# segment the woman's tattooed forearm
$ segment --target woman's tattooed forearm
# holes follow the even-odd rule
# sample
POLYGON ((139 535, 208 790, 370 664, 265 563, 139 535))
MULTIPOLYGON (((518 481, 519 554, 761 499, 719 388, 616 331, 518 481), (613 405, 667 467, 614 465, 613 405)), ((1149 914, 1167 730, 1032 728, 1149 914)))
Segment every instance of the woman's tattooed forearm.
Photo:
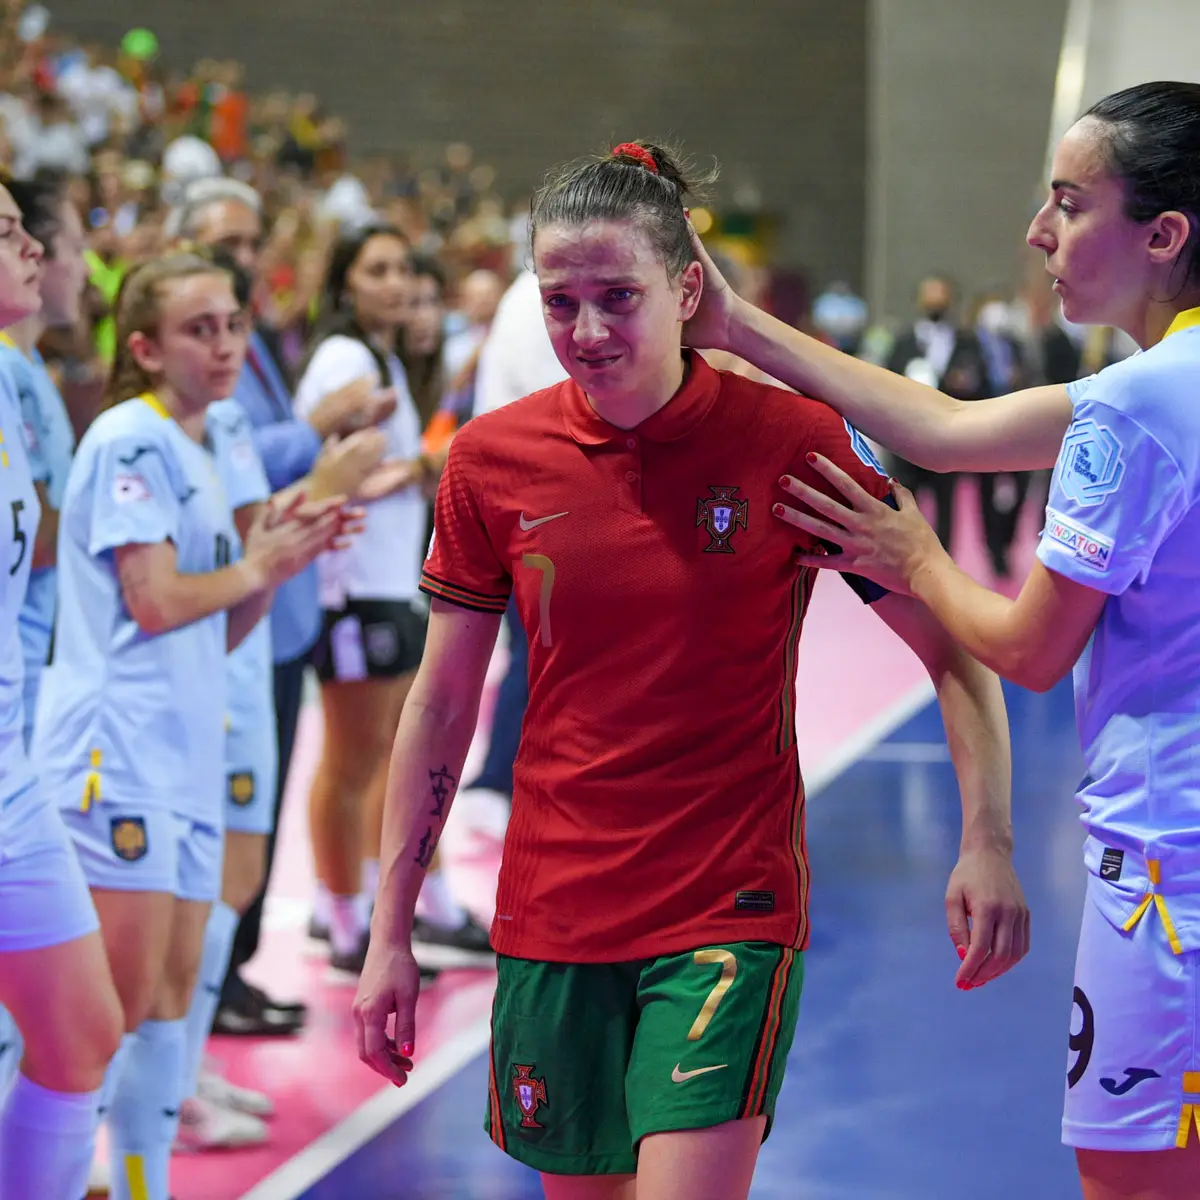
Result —
POLYGON ((443 764, 438 770, 430 769, 428 773, 430 782, 432 806, 428 813, 437 823, 429 826, 420 840, 414 860, 420 868, 427 869, 432 862, 440 836, 447 806, 458 780, 449 771, 447 765, 443 764))

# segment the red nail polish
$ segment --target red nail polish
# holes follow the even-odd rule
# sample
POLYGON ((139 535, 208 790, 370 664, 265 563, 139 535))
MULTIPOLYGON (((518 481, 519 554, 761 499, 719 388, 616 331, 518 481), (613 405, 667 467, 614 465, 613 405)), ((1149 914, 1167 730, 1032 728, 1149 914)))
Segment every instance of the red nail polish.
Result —
POLYGON ((817 457, 816 452, 811 452, 806 456, 806 460, 810 465, 816 463, 817 457))
POLYGON ((964 960, 967 954, 967 948, 959 946, 957 949, 957 953, 960 961, 964 960))
POLYGON ((790 477, 786 475, 780 477, 779 485, 784 488, 788 488, 790 481, 790 477))
POLYGON ((783 516, 784 512, 784 506, 781 504, 775 504, 772 510, 773 514, 777 516, 783 516))
POLYGON ((401 1054, 406 1057, 411 1057, 414 1051, 414 1047, 412 1043, 406 1043, 401 1046, 401 1054))

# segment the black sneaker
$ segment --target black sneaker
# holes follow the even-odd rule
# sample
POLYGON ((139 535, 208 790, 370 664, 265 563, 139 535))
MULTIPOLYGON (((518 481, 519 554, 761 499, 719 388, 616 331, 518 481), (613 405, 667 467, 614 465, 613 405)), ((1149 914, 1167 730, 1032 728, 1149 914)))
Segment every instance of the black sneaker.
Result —
POLYGON ((413 954, 423 966, 443 969, 466 968, 487 968, 495 965, 495 954, 491 947, 489 933, 468 914, 462 925, 456 928, 435 925, 420 917, 414 918, 413 933, 413 954))
POLYGON ((317 917, 314 915, 310 917, 307 929, 307 935, 310 940, 321 942, 329 942, 331 937, 329 924, 320 923, 317 917))
POLYGON ((243 984, 252 996, 258 1000, 264 1007, 296 1016, 300 1021, 306 1021, 308 1016, 308 1005, 300 1001, 284 1002, 272 998, 260 988, 244 982, 243 984))
MULTIPOLYGON (((354 951, 346 954, 331 953, 329 963, 330 972, 335 976, 332 982, 339 982, 339 977, 361 975, 369 947, 369 932, 363 934, 358 946, 354 951)), ((419 962, 419 969, 422 986, 438 977, 440 972, 433 967, 419 962)))
POLYGON ((295 1036, 304 1028, 307 1011, 275 1006, 259 989, 253 989, 239 981, 243 986, 230 988, 222 997, 213 1021, 212 1033, 228 1036, 271 1037, 295 1036))

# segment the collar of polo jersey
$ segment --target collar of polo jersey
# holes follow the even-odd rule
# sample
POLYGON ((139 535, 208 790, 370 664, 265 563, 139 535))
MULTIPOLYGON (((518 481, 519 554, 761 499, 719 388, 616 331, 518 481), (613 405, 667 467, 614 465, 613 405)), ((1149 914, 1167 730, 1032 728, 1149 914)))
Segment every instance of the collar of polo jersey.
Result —
POLYGON ((1200 326, 1200 306, 1179 312, 1168 328, 1164 337, 1168 337, 1173 334, 1192 327, 1200 326))
POLYGON ((683 384, 665 406, 631 430, 620 429, 604 420, 595 412, 582 389, 572 380, 563 385, 562 408, 567 430, 575 441, 584 445, 598 445, 633 434, 653 442, 670 442, 685 436, 697 427, 713 406, 720 388, 720 380, 717 373, 698 352, 686 350, 687 370, 683 384))
POLYGON ((138 398, 154 411, 157 415, 170 421, 171 415, 165 406, 159 399, 155 393, 146 392, 140 395, 138 398))

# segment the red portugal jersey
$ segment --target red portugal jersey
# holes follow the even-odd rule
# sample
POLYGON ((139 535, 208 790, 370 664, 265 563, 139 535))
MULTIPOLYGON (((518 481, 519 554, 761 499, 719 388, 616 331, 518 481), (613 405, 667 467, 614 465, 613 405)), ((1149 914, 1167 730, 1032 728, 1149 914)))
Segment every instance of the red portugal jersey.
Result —
POLYGON ((499 615, 513 592, 529 639, 529 699, 515 771, 512 814, 504 847, 492 940, 498 953, 539 961, 624 962, 734 940, 762 940, 797 948, 806 946, 809 878, 804 831, 804 795, 795 742, 796 650, 814 577, 792 561, 807 537, 770 515, 784 472, 827 487, 805 460, 811 450, 826 454, 876 496, 888 494, 888 481, 864 440, 826 405, 713 368, 692 353, 686 383, 664 408, 631 431, 614 428, 595 414, 581 389, 570 380, 471 421, 455 438, 437 497, 434 540, 420 586, 434 598, 499 615))

